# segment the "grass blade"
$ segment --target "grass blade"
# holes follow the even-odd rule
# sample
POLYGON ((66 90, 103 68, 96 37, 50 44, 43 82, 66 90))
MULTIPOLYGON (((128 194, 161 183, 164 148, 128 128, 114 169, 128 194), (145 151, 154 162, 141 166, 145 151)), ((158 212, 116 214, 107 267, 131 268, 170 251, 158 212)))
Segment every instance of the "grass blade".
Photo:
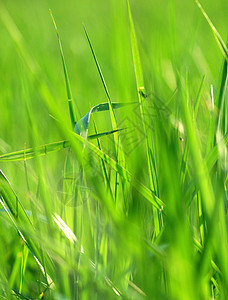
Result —
MULTIPOLYGON (((58 141, 60 142, 55 142, 36 147, 17 151, 1 155, 0 156, 0 161, 19 161, 24 160, 31 159, 35 157, 42 156, 46 155, 50 153, 59 151, 63 149, 71 147, 70 146, 70 142, 66 141, 58 141)), ((125 129, 117 129, 119 130, 114 130, 95 134, 88 136, 88 139, 91 140, 105 136, 118 132, 125 129)))
MULTIPOLYGON (((43 259, 43 255, 41 250, 26 233, 24 233, 22 228, 26 228, 26 230, 31 230, 29 231, 34 232, 34 228, 26 212, 18 198, 16 194, 12 188, 8 180, 2 171, 0 169, 0 202, 13 223, 17 229, 21 237, 37 262, 42 271, 44 272, 44 267, 42 264, 43 259)), ((50 275, 53 274, 53 270, 52 270, 49 258, 45 254, 45 259, 47 266, 49 266, 47 271, 50 275)))
MULTIPOLYGON (((150 131, 147 131, 146 124, 150 124, 150 120, 145 116, 149 116, 148 111, 148 107, 144 105, 145 101, 143 100, 146 96, 144 85, 143 75, 138 46, 136 36, 134 25, 133 21, 130 7, 129 0, 127 0, 128 12, 130 31, 131 44, 133 59, 135 74, 138 93, 138 98, 140 106, 140 113, 143 126, 143 130, 146 137, 147 161, 149 174, 150 184, 150 188, 156 192, 159 197, 159 187, 158 180, 156 163, 155 148, 153 144, 153 138, 150 131)), ((160 230, 160 222, 158 212, 155 208, 153 211, 154 215, 154 219, 155 231, 156 235, 158 235, 160 230)))
POLYGON ((77 110, 76 111, 76 116, 75 113, 73 102, 73 100, 70 83, 66 65, 61 42, 57 27, 57 26, 50 8, 49 11, 56 31, 58 41, 61 57, 63 68, 65 80, 67 94, 69 110, 72 127, 73 129, 74 127, 78 118, 79 120, 79 114, 77 106, 76 105, 77 110))
POLYGON ((206 13, 198 0, 196 0, 196 4, 197 4, 201 11, 208 23, 213 33, 217 43, 219 46, 223 55, 228 62, 228 50, 225 43, 224 42, 221 37, 217 30, 210 19, 206 13))
POLYGON ((127 128, 123 128, 121 129, 113 130, 101 133, 98 133, 91 135, 88 136, 88 139, 91 140, 99 138, 105 136, 115 133, 119 132, 126 129, 127 128))
POLYGON ((128 182, 132 182, 133 185, 136 189, 139 192, 150 202, 156 207, 160 209, 165 206, 165 205, 162 200, 157 197, 154 192, 147 188, 147 187, 132 176, 129 171, 128 171, 121 165, 119 163, 103 152, 97 147, 93 144, 82 137, 74 133, 70 133, 76 138, 72 139, 71 140, 72 144, 72 148, 76 151, 74 152, 77 153, 77 142, 75 141, 79 141, 86 145, 92 152, 102 159, 108 164, 109 164, 112 169, 119 173, 119 174, 122 178, 128 182))
POLYGON ((219 111, 219 114, 213 113, 212 118, 210 125, 208 138, 207 149, 207 153, 214 147, 216 140, 216 133, 221 130, 222 131, 218 134, 220 135, 225 133, 226 132, 225 128, 221 128, 222 124, 225 119, 224 105, 225 99, 225 93, 227 84, 228 68, 228 63, 226 59, 223 59, 222 65, 221 67, 221 71, 219 75, 219 78, 217 86, 217 90, 215 100, 215 104, 219 111))
POLYGON ((57 151, 70 147, 70 143, 67 141, 58 141, 60 142, 56 142, 40 146, 23 150, 18 151, 1 155, 0 157, 0 161, 17 161, 29 159, 40 156, 45 155, 49 153, 57 151))
MULTIPOLYGON (((110 110, 110 106, 109 103, 101 103, 91 108, 89 112, 75 124, 74 132, 86 138, 87 138, 88 129, 89 125, 90 117, 92 113, 110 110)), ((134 104, 138 104, 134 102, 130 103, 112 103, 113 110, 114 109, 116 109, 128 106, 134 104)), ((118 130, 119 129, 114 129, 113 132, 117 132, 118 130)))
MULTIPOLYGON (((108 99, 110 113, 113 130, 117 130, 118 126, 113 104, 105 81, 94 50, 85 26, 83 25, 86 36, 93 56, 97 69, 99 74, 108 99)), ((126 165, 126 161, 121 140, 119 135, 115 135, 117 136, 114 136, 115 147, 116 155, 117 162, 118 162, 123 165, 125 170, 126 165)), ((118 174, 116 174, 115 194, 116 204, 118 207, 119 203, 118 199, 119 181, 118 174)), ((125 182, 122 182, 123 194, 124 194, 126 190, 126 186, 125 182)), ((122 202, 121 206, 123 207, 124 204, 122 202)))
POLYGON ((97 69, 99 74, 107 96, 109 105, 110 106, 110 110, 112 125, 114 130, 118 128, 117 123, 116 117, 114 112, 113 107, 111 100, 106 83, 99 64, 94 50, 88 34, 86 29, 83 23, 83 26, 86 36, 87 39, 93 56, 97 69))
POLYGON ((24 245, 23 251, 21 265, 21 274, 20 278, 19 293, 23 292, 22 291, 23 284, 25 277, 25 273, 27 262, 28 254, 29 252, 27 247, 25 246, 24 245))
MULTIPOLYGON (((221 70, 218 83, 216 94, 215 103, 217 106, 219 110, 218 123, 216 124, 217 126, 217 130, 221 130, 222 133, 226 132, 225 131, 224 125, 223 125, 226 119, 226 112, 224 111, 225 93, 227 85, 228 77, 228 61, 225 59, 223 59, 222 67, 221 70)), ((227 46, 228 44, 228 39, 227 41, 227 46)))
MULTIPOLYGON (((181 166, 180 171, 180 182, 184 182, 185 177, 188 166, 187 162, 188 160, 188 141, 186 138, 184 152, 182 158, 181 166)), ((205 75, 204 75, 201 82, 197 96, 194 107, 193 114, 193 119, 196 123, 196 120, 198 112, 199 105, 202 93, 203 87, 205 80, 205 75)))
POLYGON ((186 81, 186 95, 182 95, 182 111, 185 124, 188 138, 189 151, 191 155, 197 182, 199 186, 202 196, 203 204, 204 202, 206 212, 209 217, 212 217, 214 204, 215 200, 213 191, 208 171, 207 167, 205 163, 202 158, 200 147, 200 143, 197 136, 196 131, 195 124, 192 120, 192 116, 191 109, 188 104, 189 102, 189 96, 188 92, 187 79, 186 81))
POLYGON ((143 77, 141 64, 139 52, 137 42, 134 25, 133 22, 129 1, 127 0, 128 12, 129 21, 130 29, 130 34, 132 50, 133 59, 135 72, 137 88, 140 96, 139 98, 139 102, 142 103, 142 98, 145 94, 146 95, 144 88, 144 82, 143 77))
POLYGON ((194 114, 193 116, 194 120, 197 118, 198 110, 201 97, 204 83, 205 82, 205 78, 206 76, 204 75, 201 82, 197 97, 194 108, 194 114))
POLYGON ((129 182, 133 181, 134 186, 147 200, 160 209, 166 205, 150 190, 144 185, 133 177, 127 170, 120 165, 114 160, 106 154, 104 153, 98 148, 93 144, 86 140, 82 137, 74 133, 74 139, 71 143, 67 141, 63 141, 49 144, 43 146, 37 147, 38 149, 33 148, 16 152, 11 153, 0 156, 0 161, 14 161, 23 160, 25 156, 26 159, 35 157, 39 151, 41 156, 53 151, 57 151, 70 146, 71 145, 75 150, 77 149, 76 140, 86 145, 97 155, 104 161, 109 164, 112 168, 114 170, 125 180, 129 182))
POLYGON ((219 151, 221 151, 221 148, 226 146, 228 143, 228 133, 226 133, 222 139, 216 144, 206 156, 205 159, 206 165, 207 163, 208 170, 211 170, 216 163, 219 159, 219 151))

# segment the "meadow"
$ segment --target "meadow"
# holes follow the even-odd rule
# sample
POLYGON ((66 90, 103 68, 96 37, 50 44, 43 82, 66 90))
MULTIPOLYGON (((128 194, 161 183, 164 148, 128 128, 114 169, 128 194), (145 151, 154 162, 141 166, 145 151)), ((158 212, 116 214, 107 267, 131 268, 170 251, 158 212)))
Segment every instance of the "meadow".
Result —
POLYGON ((227 26, 228 2, 224 0, 213 1, 147 0, 48 1, 9 0, 0 2, 0 69, 0 254, 0 299, 165 299, 228 299, 227 155, 228 129, 227 82, 228 61, 227 26))

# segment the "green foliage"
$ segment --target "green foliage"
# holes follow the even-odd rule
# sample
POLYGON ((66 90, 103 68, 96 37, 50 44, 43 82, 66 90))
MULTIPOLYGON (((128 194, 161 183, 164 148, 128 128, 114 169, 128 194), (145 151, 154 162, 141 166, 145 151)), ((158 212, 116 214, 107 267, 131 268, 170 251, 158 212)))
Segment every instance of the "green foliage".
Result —
POLYGON ((221 13, 227 10, 227 0, 219 1, 217 10, 213 1, 208 1, 203 10, 200 3, 169 0, 167 6, 158 1, 92 1, 82 2, 68 1, 64 6, 58 1, 48 1, 51 17, 45 0, 33 3, 20 0, 17 4, 13 2, 0 3, 1 61, 1 75, 0 128, 0 251, 0 295, 2 299, 201 299, 228 299, 227 166, 227 46, 222 37, 227 31, 226 16, 221 13), (53 25, 57 34, 57 45, 53 25), (210 34, 211 29, 217 43, 210 34))

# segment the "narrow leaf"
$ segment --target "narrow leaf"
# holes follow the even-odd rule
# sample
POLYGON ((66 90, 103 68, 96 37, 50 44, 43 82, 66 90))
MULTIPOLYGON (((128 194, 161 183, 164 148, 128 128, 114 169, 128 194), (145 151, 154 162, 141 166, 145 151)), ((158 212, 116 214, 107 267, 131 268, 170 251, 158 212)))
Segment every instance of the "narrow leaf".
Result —
POLYGON ((63 68, 64 74, 65 79, 66 87, 68 102, 70 117, 73 129, 76 123, 76 116, 77 114, 77 119, 79 116, 78 110, 76 111, 76 115, 75 114, 72 95, 69 79, 69 78, 66 65, 61 42, 57 27, 57 26, 50 8, 49 10, 55 28, 58 40, 59 47, 62 61, 63 68))
MULTIPOLYGON (((117 119, 114 110, 113 104, 111 100, 105 80, 100 67, 94 50, 88 34, 84 25, 83 25, 86 36, 93 56, 95 63, 101 79, 103 85, 108 99, 109 106, 111 119, 113 130, 117 130, 118 128, 117 119)), ((117 162, 120 162, 125 168, 126 166, 126 161, 121 140, 119 135, 115 135, 114 138, 115 147, 117 162)), ((118 197, 119 181, 119 177, 117 173, 116 176, 115 193, 116 203, 118 207, 118 197)), ((124 193, 126 189, 127 191, 125 182, 122 182, 123 193, 124 193)))
MULTIPOLYGON (((33 158, 37 156, 43 156, 50 153, 59 151, 65 148, 71 147, 70 146, 70 142, 68 141, 58 141, 60 142, 55 142, 36 147, 17 151, 1 155, 0 156, 0 161, 18 161, 25 160, 33 158)), ((98 138, 112 134, 120 131, 125 129, 117 129, 119 130, 114 130, 95 134, 88 136, 89 141, 90 140, 98 138)))
POLYGON ((228 62, 228 50, 225 44, 217 30, 208 16, 202 7, 198 0, 196 0, 196 4, 197 4, 201 11, 208 23, 210 27, 219 46, 223 55, 228 62))
MULTIPOLYGON (((91 108, 89 112, 75 124, 74 132, 84 137, 85 138, 87 138, 87 136, 89 124, 91 114, 97 112, 106 111, 110 109, 110 107, 109 103, 101 103, 91 108)), ((132 102, 130 103, 112 103, 112 105, 113 109, 117 109, 120 108, 134 104, 137 104, 137 102, 132 102)), ((116 132, 119 130, 115 130, 112 132, 116 132)))
POLYGON ((111 119, 112 121, 113 129, 117 129, 117 123, 115 115, 112 104, 111 100, 106 83, 99 64, 94 50, 88 34, 86 29, 84 25, 83 26, 84 30, 93 56, 95 63, 101 79, 103 85, 108 99, 108 102, 110 106, 111 119))
MULTIPOLYGON (((146 98, 146 94, 144 86, 144 82, 142 68, 140 58, 138 45, 132 16, 130 7, 129 0, 127 0, 128 12, 130 32, 131 45, 133 58, 134 67, 138 94, 138 98, 140 106, 140 112, 143 128, 144 133, 146 137, 147 162, 150 184, 151 189, 156 191, 157 195, 159 195, 159 187, 157 174, 156 161, 155 149, 153 141, 153 137, 150 131, 147 130, 146 125, 151 123, 151 120, 149 118, 147 102, 143 101, 144 98, 146 98)), ((158 215, 158 211, 154 208, 153 210, 154 218, 155 232, 158 236, 160 229, 160 223, 158 215)))
POLYGON ((10 153, 4 154, 0 156, 0 161, 17 161, 29 159, 33 158, 36 156, 40 156, 45 155, 49 153, 61 150, 64 148, 68 148, 70 146, 70 142, 66 141, 58 141, 60 142, 56 142, 40 146, 33 148, 31 148, 10 153))
MULTIPOLYGON (((34 232, 34 228, 26 212, 9 182, 4 173, 0 169, 0 202, 13 223, 17 229, 21 237, 28 247, 38 264, 44 273, 44 268, 42 265, 43 256, 42 258, 42 252, 39 246, 35 244, 31 238, 27 234, 27 230, 31 230, 31 232, 34 232), (25 233, 22 228, 27 228, 25 233)), ((51 268, 50 261, 45 254, 46 260, 46 264, 49 264, 48 272, 51 272, 51 268)))

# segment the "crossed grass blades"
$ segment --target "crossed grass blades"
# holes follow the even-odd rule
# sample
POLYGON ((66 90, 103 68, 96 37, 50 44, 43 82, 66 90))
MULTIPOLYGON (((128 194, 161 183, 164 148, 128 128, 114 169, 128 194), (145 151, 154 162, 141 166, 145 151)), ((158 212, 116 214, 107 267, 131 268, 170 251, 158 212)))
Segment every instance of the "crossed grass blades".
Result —
MULTIPOLYGON (((90 139, 97 139, 99 144, 99 138, 120 132, 123 129, 119 129, 117 123, 114 110, 123 107, 137 104, 135 103, 129 103, 125 104, 119 103, 112 103, 98 63, 90 41, 87 32, 85 31, 89 43, 100 75, 109 101, 108 103, 102 103, 93 107, 85 116, 76 122, 77 109, 75 115, 72 99, 71 90, 60 39, 54 19, 53 20, 58 38, 65 78, 69 110, 72 127, 75 133, 74 138, 78 138, 83 145, 80 149, 80 154, 84 153, 83 161, 83 168, 87 167, 85 163, 91 160, 86 152, 85 147, 90 139), (112 124, 114 129, 107 132, 98 133, 88 136, 88 130, 91 113, 105 111, 109 110, 111 113, 112 124)), ((45 292, 53 283, 52 278, 55 278, 54 266, 47 254, 43 253, 37 242, 28 237, 28 230, 35 231, 32 223, 28 217, 30 213, 26 212, 3 172, 1 170, 1 203, 17 229, 21 237, 39 265, 46 279, 46 283, 45 292)), ((46 144, 42 146, 36 147, 1 155, 0 161, 19 161, 33 158, 37 159, 40 156, 72 146, 72 140, 70 141, 62 141, 46 144)), ((115 152, 116 161, 112 159, 101 151, 100 147, 97 147, 90 143, 90 149, 98 155, 102 160, 103 172, 106 173, 104 161, 110 165, 116 172, 117 176, 122 176, 126 182, 132 181, 132 177, 129 172, 124 168, 126 167, 123 150, 122 151, 121 142, 119 136, 114 140, 117 154, 115 152), (122 167, 117 161, 121 161, 122 167)), ((36 80, 38 80, 37 72, 39 72, 39 67, 30 57, 23 45, 23 38, 8 14, 2 6, 3 15, 2 16, 7 28, 12 35, 22 57, 28 64, 29 68, 36 80)), ((76 162, 72 162, 70 158, 71 153, 69 150, 64 168, 64 184, 68 185, 67 179, 73 179, 70 185, 74 185, 79 182, 75 178, 74 166, 76 162)), ((142 184, 142 183, 135 181, 135 185, 139 191, 144 195, 157 206, 160 207, 162 203, 159 198, 142 184)), ((61 218, 57 215, 53 215, 52 218, 72 243, 77 243, 77 239, 61 218)), ((78 165, 75 167, 79 170, 80 176, 80 182, 83 183, 83 169, 78 165)), ((51 228, 53 223, 47 213, 46 220, 51 228)), ((41 85, 40 90, 41 94, 48 93, 45 87, 41 85)), ((22 283, 18 292, 13 290, 13 293, 21 297, 22 283)), ((105 279, 108 283, 111 288, 113 283, 108 279, 105 279)), ((118 193, 115 189, 115 201, 117 202, 118 193)), ((118 294, 117 289, 112 289, 118 294)), ((69 186, 64 188, 70 190, 69 186)), ((51 209, 46 207, 47 211, 51 209)))
MULTIPOLYGON (((151 292, 139 278, 143 275, 144 265, 138 279, 143 290, 135 284, 134 279, 138 274, 129 261, 125 260, 126 270, 123 282, 116 286, 98 266, 99 256, 102 255, 103 267, 108 269, 108 251, 109 237, 104 232, 99 245, 99 236, 92 227, 88 234, 93 236, 96 241, 94 261, 90 260, 84 251, 81 241, 83 240, 82 228, 83 208, 90 222, 93 218, 87 194, 94 192, 87 187, 87 171, 94 162, 93 153, 100 158, 101 172, 93 174, 94 180, 103 179, 107 189, 100 190, 98 205, 92 207, 96 212, 96 222, 101 221, 99 202, 101 198, 114 224, 118 227, 126 227, 137 245, 145 243, 150 256, 159 261, 159 275, 162 279, 160 284, 164 294, 168 292, 166 276, 169 276, 169 283, 173 289, 174 297, 186 295, 186 299, 197 299, 197 295, 209 295, 210 291, 205 286, 205 281, 199 280, 199 291, 187 286, 195 281, 180 281, 177 291, 174 283, 176 279, 172 277, 175 272, 167 267, 166 255, 175 261, 173 265, 183 271, 176 263, 176 251, 172 253, 166 252, 167 246, 160 242, 167 227, 167 222, 173 224, 172 215, 177 218, 181 225, 186 225, 173 207, 179 209, 176 203, 167 207, 160 198, 160 187, 156 159, 156 143, 154 136, 157 129, 151 122, 154 111, 159 119, 163 118, 175 126, 181 140, 183 132, 178 129, 178 122, 168 107, 168 102, 163 104, 160 100, 156 102, 154 96, 152 108, 146 94, 137 42, 129 4, 127 1, 133 58, 138 94, 138 103, 113 103, 86 29, 85 33, 100 77, 104 87, 108 101, 95 106, 80 120, 78 109, 74 107, 68 75, 60 39, 54 19, 51 13, 57 35, 65 78, 71 126, 70 130, 60 127, 68 140, 52 143, 37 147, 1 155, 0 161, 16 161, 34 158, 42 175, 42 169, 39 165, 39 157, 64 148, 69 148, 64 167, 64 177, 60 184, 63 188, 63 200, 64 204, 80 208, 73 217, 75 232, 71 230, 63 220, 65 212, 61 216, 53 213, 48 203, 44 202, 46 214, 44 218, 49 228, 50 239, 54 237, 55 226, 58 227, 66 241, 64 250, 61 243, 57 249, 47 240, 38 238, 35 227, 3 172, 0 172, 0 198, 1 203, 25 244, 24 261, 22 265, 20 286, 18 291, 12 288, 15 279, 11 278, 9 292, 22 299, 23 281, 28 252, 29 250, 42 271, 45 279, 39 299, 57 289, 66 291, 66 296, 74 295, 75 300, 80 296, 79 287, 75 284, 69 287, 68 276, 76 283, 85 281, 90 287, 95 283, 88 280, 91 274, 96 278, 96 286, 91 289, 104 292, 99 286, 106 285, 105 298, 130 298, 141 299, 151 292), (124 218, 128 213, 128 194, 132 187, 145 198, 152 207, 154 231, 151 238, 143 237, 141 240, 124 218), (125 157, 143 141, 146 145, 147 165, 149 177, 149 189, 129 172, 125 157), (94 122, 95 135, 87 135, 92 113, 109 110, 113 129, 109 131, 98 133, 94 122), (122 122, 117 122, 116 109, 133 107, 133 120, 127 116, 122 122), (100 138, 104 136, 111 138, 113 145, 111 154, 101 146, 100 138), (116 173, 113 190, 106 165, 111 167, 116 173), (131 142, 127 148, 122 146, 121 135, 125 132, 131 142), (62 259, 73 272, 68 275, 60 265, 62 259), (134 129, 139 122, 143 125, 139 127, 139 139, 134 140, 134 129), (97 140, 97 146, 90 142, 93 138, 97 140), (82 187, 74 195, 76 185, 82 187), (131 124, 133 128, 125 128, 125 124, 131 124), (86 269, 87 275, 81 267, 81 263, 86 269), (59 260, 54 259, 53 251, 59 260), (124 201, 119 195, 121 191, 124 201)), ((190 207, 193 200, 197 198, 197 208, 200 221, 199 228, 199 238, 194 236, 194 246, 200 257, 199 261, 200 271, 197 278, 201 279, 209 276, 213 296, 222 292, 223 284, 227 285, 227 271, 211 257, 212 238, 215 234, 214 220, 219 212, 223 217, 223 211, 215 211, 215 199, 210 175, 214 168, 218 168, 222 181, 227 181, 225 170, 221 163, 223 151, 228 141, 228 137, 224 123, 224 97, 227 81, 227 47, 197 0, 198 5, 211 28, 224 57, 221 74, 219 79, 215 104, 219 109, 219 115, 213 114, 211 119, 208 146, 204 160, 198 145, 195 121, 197 114, 204 81, 203 77, 194 107, 189 107, 184 100, 181 104, 183 118, 185 125, 184 148, 180 170, 179 179, 187 197, 186 206, 190 207), (191 167, 196 175, 196 180, 190 180, 189 156, 191 160, 191 167), (208 276, 208 266, 211 271, 208 276)), ((39 66, 32 60, 24 46, 22 36, 1 3, 1 17, 13 39, 23 60, 27 64, 37 83, 39 90, 49 108, 61 124, 61 117, 54 108, 55 104, 46 86, 39 82, 39 66)), ((187 79, 179 78, 181 93, 185 93, 183 99, 189 99, 187 79)), ((180 250, 177 246, 183 247, 178 234, 173 244, 174 250, 180 250)), ((163 167, 167 166, 173 160, 165 154, 163 167)), ((34 210, 34 224, 40 216, 34 210)), ((170 189, 172 200, 178 196, 170 189)), ((133 243, 126 234, 123 239, 133 243)), ((163 180, 169 179, 168 169, 163 180)), ((174 232, 180 233, 174 223, 174 232)), ((165 146, 166 134, 161 142, 165 146)), ((175 159, 175 154, 171 151, 170 155, 175 159)), ((180 192, 176 184, 175 189, 180 192)), ((144 248, 142 253, 147 253, 144 248)))

